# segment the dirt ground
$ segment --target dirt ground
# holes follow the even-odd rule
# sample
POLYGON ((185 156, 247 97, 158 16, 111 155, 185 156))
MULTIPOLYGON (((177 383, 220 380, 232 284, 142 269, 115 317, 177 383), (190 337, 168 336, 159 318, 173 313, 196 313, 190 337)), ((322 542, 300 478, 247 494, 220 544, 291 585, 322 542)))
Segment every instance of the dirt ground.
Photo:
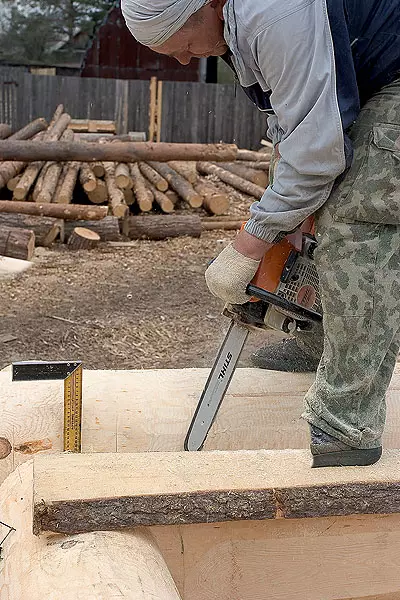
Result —
MULTIPOLYGON (((221 315, 222 303, 210 294, 204 281, 204 272, 208 263, 234 237, 234 232, 213 231, 204 233, 200 239, 178 238, 160 242, 138 241, 127 247, 114 247, 104 244, 92 251, 71 252, 65 246, 57 245, 51 249, 37 248, 33 268, 16 279, 0 282, 0 368, 19 360, 82 360, 87 369, 113 369, 206 367, 211 366, 228 325, 228 320, 221 315)), ((249 365, 248 354, 266 340, 280 334, 259 332, 250 336, 240 362, 242 366, 249 365)))

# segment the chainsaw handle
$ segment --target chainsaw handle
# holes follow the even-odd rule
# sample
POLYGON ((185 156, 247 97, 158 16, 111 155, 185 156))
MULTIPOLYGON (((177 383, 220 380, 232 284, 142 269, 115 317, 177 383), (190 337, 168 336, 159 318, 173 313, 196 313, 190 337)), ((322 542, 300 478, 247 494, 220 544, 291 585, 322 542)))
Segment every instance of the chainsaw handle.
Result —
POLYGON ((322 322, 322 315, 315 311, 299 305, 295 304, 288 300, 268 291, 261 288, 250 283, 246 288, 246 292, 249 296, 254 297, 262 301, 276 306, 284 310, 303 316, 303 317, 315 322, 322 322))

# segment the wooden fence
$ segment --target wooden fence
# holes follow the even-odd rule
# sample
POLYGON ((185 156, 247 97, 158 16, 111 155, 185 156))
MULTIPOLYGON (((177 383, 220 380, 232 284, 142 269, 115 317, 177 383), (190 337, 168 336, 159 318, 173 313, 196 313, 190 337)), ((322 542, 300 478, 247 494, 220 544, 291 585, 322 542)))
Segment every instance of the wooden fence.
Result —
MULTIPOLYGON (((121 80, 57 76, 33 75, 22 68, 0 68, 0 122, 9 123, 15 130, 38 116, 50 118, 57 104, 62 103, 73 118, 116 120, 117 132, 138 131, 149 131, 149 104, 150 100, 149 81, 135 80, 121 80)), ((236 143, 241 147, 253 148, 258 146, 260 140, 266 133, 266 117, 256 109, 240 88, 231 84, 216 84, 173 82, 163 82, 160 137, 161 141, 210 143, 217 142, 236 143)))

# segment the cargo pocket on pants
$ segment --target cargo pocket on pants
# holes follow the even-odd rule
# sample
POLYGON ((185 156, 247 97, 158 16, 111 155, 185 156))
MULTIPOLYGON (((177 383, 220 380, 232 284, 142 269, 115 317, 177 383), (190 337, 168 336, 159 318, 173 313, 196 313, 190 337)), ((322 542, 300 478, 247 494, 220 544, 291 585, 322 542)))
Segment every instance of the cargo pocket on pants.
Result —
POLYGON ((332 206, 337 220, 366 222, 393 225, 400 225, 400 125, 380 123, 375 125, 367 137, 358 147, 356 139, 354 146, 354 161, 352 166, 344 179, 332 194, 332 206))

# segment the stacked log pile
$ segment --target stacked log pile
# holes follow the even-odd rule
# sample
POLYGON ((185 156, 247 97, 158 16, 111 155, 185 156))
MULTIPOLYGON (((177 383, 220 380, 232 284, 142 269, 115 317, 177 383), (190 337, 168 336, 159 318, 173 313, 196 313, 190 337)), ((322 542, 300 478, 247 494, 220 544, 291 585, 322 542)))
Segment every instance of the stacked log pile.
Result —
POLYGON ((90 142, 74 130, 74 123, 61 104, 56 110, 49 125, 42 119, 37 119, 13 135, 7 125, 0 125, 0 217, 0 254, 30 260, 34 245, 50 246, 58 237, 72 249, 92 248, 100 241, 118 241, 122 232, 130 238, 160 239, 175 235, 197 235, 204 229, 222 228, 233 229, 238 228, 243 219, 230 214, 230 195, 238 192, 245 194, 249 201, 259 200, 268 184, 270 149, 261 152, 238 150, 235 146, 219 144, 158 144, 143 142, 131 142, 129 137, 91 132, 90 142), (16 256, 13 242, 7 242, 7 230, 12 227, 21 247, 16 256))

